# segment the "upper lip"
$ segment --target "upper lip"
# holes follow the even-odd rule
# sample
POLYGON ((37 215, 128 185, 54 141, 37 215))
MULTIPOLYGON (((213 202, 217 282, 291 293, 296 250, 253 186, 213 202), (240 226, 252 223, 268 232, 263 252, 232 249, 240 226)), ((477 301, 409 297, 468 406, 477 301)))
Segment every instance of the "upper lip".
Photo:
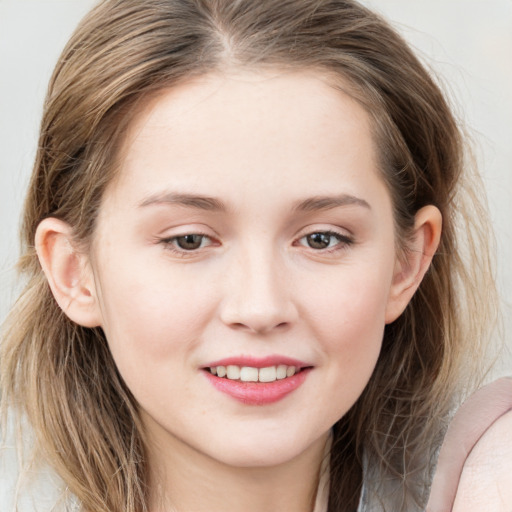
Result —
POLYGON ((270 355, 265 357, 239 356, 234 356, 216 360, 204 365, 204 368, 233 365, 243 367, 247 367, 262 368, 281 365, 293 366, 299 369, 313 366, 312 365, 300 360, 281 355, 270 355))

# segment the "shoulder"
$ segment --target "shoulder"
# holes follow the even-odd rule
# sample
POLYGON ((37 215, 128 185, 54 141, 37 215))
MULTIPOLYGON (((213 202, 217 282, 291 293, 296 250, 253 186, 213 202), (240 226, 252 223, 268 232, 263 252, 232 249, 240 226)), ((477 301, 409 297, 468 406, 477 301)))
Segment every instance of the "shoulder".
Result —
POLYGON ((512 378, 504 378, 484 387, 473 395, 460 409, 455 416, 447 432, 440 454, 427 511, 432 512, 468 512, 486 510, 509 512, 512 508, 512 378))
POLYGON ((453 512, 467 512, 487 510, 509 512, 512 508, 512 412, 511 410, 494 422, 477 443, 469 455, 465 464, 461 475, 454 505, 453 512))

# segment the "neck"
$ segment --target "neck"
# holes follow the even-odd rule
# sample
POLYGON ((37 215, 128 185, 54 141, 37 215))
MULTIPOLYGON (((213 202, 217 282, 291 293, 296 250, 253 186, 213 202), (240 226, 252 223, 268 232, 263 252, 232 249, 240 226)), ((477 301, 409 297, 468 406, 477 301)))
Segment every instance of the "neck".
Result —
POLYGON ((218 512, 228 510, 242 510, 246 512, 272 512, 276 510, 292 510, 296 512, 316 512, 315 502, 319 481, 320 470, 324 457, 328 434, 316 441, 301 454, 292 460, 275 466, 265 467, 233 467, 208 457, 185 444, 173 443, 171 449, 166 450, 160 445, 149 449, 150 467, 157 468, 150 477, 150 512, 218 512))

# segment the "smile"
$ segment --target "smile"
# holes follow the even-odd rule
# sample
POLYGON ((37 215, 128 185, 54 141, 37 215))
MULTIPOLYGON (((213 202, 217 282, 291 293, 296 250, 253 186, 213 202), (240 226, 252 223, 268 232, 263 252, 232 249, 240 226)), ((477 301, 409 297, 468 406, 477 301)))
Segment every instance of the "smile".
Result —
POLYGON ((233 399, 246 405, 261 406, 278 402, 301 387, 314 368, 311 364, 291 358, 277 355, 263 358, 243 357, 232 357, 212 362, 202 368, 203 374, 214 388, 233 399))
POLYGON ((289 378, 295 375, 297 371, 297 367, 281 364, 281 365, 259 368, 248 366, 229 365, 225 366, 222 365, 210 367, 210 373, 219 377, 235 381, 248 382, 255 382, 268 383, 289 378))

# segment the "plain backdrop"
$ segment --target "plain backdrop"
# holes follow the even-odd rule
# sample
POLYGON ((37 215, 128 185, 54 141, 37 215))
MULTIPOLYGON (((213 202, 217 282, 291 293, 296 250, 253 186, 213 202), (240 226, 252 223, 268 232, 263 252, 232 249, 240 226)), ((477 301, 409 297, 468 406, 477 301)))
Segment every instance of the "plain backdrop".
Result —
MULTIPOLYGON (((385 15, 415 47, 423 60, 432 68, 447 91, 458 116, 464 120, 476 142, 476 152, 487 191, 498 247, 498 283, 502 294, 504 310, 504 337, 509 348, 495 374, 512 373, 512 319, 512 141, 512 0, 367 0, 363 2, 385 15)), ((65 43, 79 20, 95 2, 91 0, 0 0, 0 321, 4 318, 16 294, 14 265, 18 254, 18 227, 21 208, 34 157, 43 99, 52 69, 65 43)))

